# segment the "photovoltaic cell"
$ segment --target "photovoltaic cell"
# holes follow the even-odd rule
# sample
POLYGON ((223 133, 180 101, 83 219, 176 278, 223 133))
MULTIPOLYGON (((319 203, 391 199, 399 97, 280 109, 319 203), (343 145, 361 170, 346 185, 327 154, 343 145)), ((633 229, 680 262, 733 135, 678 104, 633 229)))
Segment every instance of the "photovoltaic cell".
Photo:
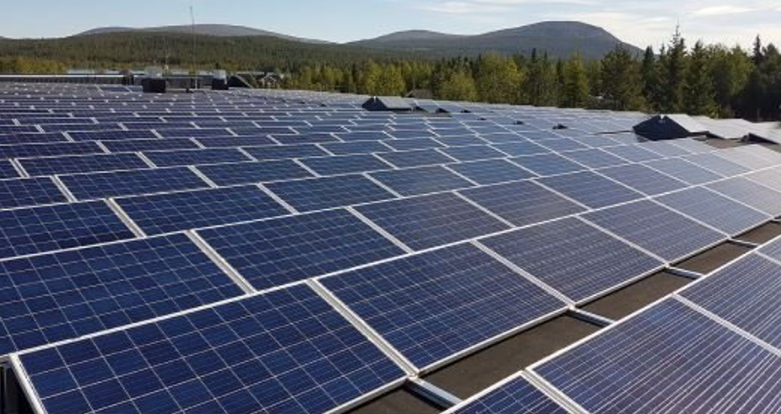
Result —
POLYGON ((241 295, 243 291, 226 275, 192 242, 183 234, 118 243, 0 262, 0 291, 5 299, 0 308, 0 325, 4 334, 0 336, 0 354, 23 350, 73 338, 145 320, 241 295))
POLYGON ((148 235, 153 235, 203 227, 269 218, 289 214, 289 212, 256 186, 237 187, 202 190, 118 199, 117 202, 136 224, 148 235))
POLYGON ((52 156, 72 155, 100 154, 105 153, 95 142, 71 142, 67 143, 35 144, 4 145, 0 145, 0 159, 52 156))
POLYGON ((604 151, 632 162, 636 162, 636 163, 654 160, 664 158, 663 156, 646 149, 640 145, 623 145, 621 146, 617 146, 606 148, 604 148, 604 151))
POLYGON ((319 174, 324 176, 333 175, 341 175, 392 169, 392 166, 384 162, 380 159, 369 154, 363 154, 359 155, 337 156, 300 159, 300 161, 312 170, 319 174))
POLYGON ((117 130, 113 131, 101 131, 79 132, 72 132, 68 134, 76 141, 117 141, 139 139, 156 139, 159 137, 150 130, 133 130, 129 131, 121 130, 117 130))
POLYGON ((569 218, 524 229, 485 239, 482 243, 538 279, 575 301, 581 301, 622 285, 662 266, 662 262, 599 230, 575 218, 569 218))
POLYGON ((576 163, 556 154, 541 154, 530 156, 520 156, 512 159, 513 162, 541 176, 547 176, 570 173, 580 171, 587 169, 586 167, 576 163))
POLYGON ((599 208, 622 203, 638 199, 643 197, 643 195, 608 179, 600 176, 592 172, 581 172, 573 174, 550 177, 540 179, 539 182, 550 188, 587 206, 593 208, 599 208))
POLYGON ((176 129, 162 128, 157 131, 157 133, 166 138, 184 138, 207 137, 217 137, 228 136, 232 134, 227 129, 223 128, 198 129, 188 128, 176 129))
POLYGON ((144 152, 144 155, 158 167, 181 166, 201 164, 211 164, 250 161, 252 160, 236 148, 216 148, 214 149, 194 150, 172 151, 156 151, 144 152))
POLYGON ((693 164, 682 159, 665 159, 646 163, 646 165, 682 181, 686 182, 692 185, 698 185, 718 180, 723 178, 722 176, 693 164))
POLYGON ((718 182, 708 185, 709 188, 724 195, 775 217, 781 215, 781 193, 777 192, 766 187, 744 178, 733 178, 728 180, 718 182))
POLYGON ((200 165, 196 168, 213 182, 220 186, 224 186, 286 180, 312 177, 312 174, 292 160, 279 160, 275 161, 231 163, 210 165, 200 165))
POLYGON ((673 262, 686 256, 704 249, 726 239, 726 236, 658 204, 651 201, 641 201, 586 214, 582 217, 619 236, 661 257, 669 262, 673 262))
POLYGON ((456 135, 454 136, 446 136, 438 137, 437 140, 442 143, 448 146, 453 147, 458 147, 480 145, 485 145, 489 143, 476 135, 456 135))
POLYGON ((207 242, 257 289, 261 290, 327 274, 403 254, 402 250, 355 216, 344 210, 331 211, 202 230, 198 232, 207 242))
POLYGON ((395 198, 392 194, 365 177, 360 175, 278 182, 268 184, 265 186, 300 212, 319 210, 390 199, 395 198))
POLYGON ((688 184, 654 170, 641 164, 631 164, 599 170, 599 174, 604 175, 629 187, 644 194, 652 196, 681 189, 688 187, 688 184))
POLYGON ((687 150, 693 153, 700 153, 711 152, 715 150, 715 148, 703 142, 693 139, 687 138, 685 139, 680 139, 670 140, 671 144, 678 146, 687 150))
POLYGON ((781 367, 781 360, 778 356, 716 322, 674 300, 667 300, 541 365, 533 370, 590 413, 632 414, 643 413, 667 414, 692 413, 727 414, 746 414, 778 411, 778 401, 771 397, 781 392, 781 383, 777 380, 781 367))
POLYGON ((505 154, 487 145, 483 145, 479 146, 455 147, 448 148, 444 148, 440 150, 446 154, 460 161, 466 162, 467 161, 473 161, 486 160, 506 157, 505 154))
POLYGON ((382 159, 399 168, 406 168, 445 164, 454 162, 456 161, 433 149, 427 149, 423 150, 419 150, 398 152, 389 152, 377 154, 382 159))
POLYGON ((221 137, 204 137, 195 139, 206 148, 228 148, 241 147, 254 146, 277 145, 269 137, 262 135, 256 135, 254 136, 243 136, 237 137, 233 136, 221 137))
POLYGON ((319 281, 417 367, 423 369, 483 342, 563 309, 565 304, 472 245, 465 244, 388 262, 340 275, 322 279, 319 281))
POLYGON ((534 177, 535 175, 508 161, 500 159, 490 160, 473 162, 452 164, 447 167, 451 169, 479 184, 484 185, 493 184, 511 181, 516 181, 534 177))
POLYGON ((654 142, 648 142, 637 144, 641 147, 645 149, 650 150, 665 157, 675 157, 688 155, 693 153, 680 147, 674 145, 668 141, 656 141, 654 142))
POLYGON ((126 154, 112 154, 81 156, 74 156, 54 157, 27 159, 19 159, 19 162, 26 171, 32 176, 39 176, 95 172, 108 171, 142 169, 146 169, 150 167, 139 157, 135 154, 130 153, 126 154))
POLYGON ((22 209, 0 211, 0 258, 5 258, 97 244, 125 239, 134 238, 133 234, 114 212, 103 202, 63 204, 22 209))
POLYGON ((10 161, 11 160, 0 160, 0 179, 20 178, 19 174, 10 161))
POLYGON ((171 168, 86 174, 60 176, 61 180, 75 197, 82 200, 146 194, 202 188, 208 188, 208 184, 186 167, 171 168))
MULTIPOLYGON (((437 148, 441 148, 445 146, 432 138, 415 138, 413 139, 394 139, 381 141, 386 145, 398 151, 404 151, 437 148)), ((393 132, 395 135, 397 132, 393 132)))
POLYGON ((588 147, 574 140, 567 138, 556 138, 558 139, 553 139, 535 140, 535 144, 536 143, 549 149, 553 151, 559 152, 564 151, 570 151, 583 150, 588 149, 588 147))
POLYGON ((67 199, 57 186, 49 177, 44 178, 0 180, 0 209, 14 208, 67 202, 67 199))
POLYGON ((385 230, 413 249, 420 250, 452 243, 506 230, 507 226, 469 203, 452 194, 439 194, 435 195, 379 203, 358 207, 357 210, 385 230))
POLYGON ((515 377, 503 383, 499 386, 472 399, 447 410, 442 414, 537 414, 565 414, 569 413, 520 375, 515 377))
POLYGON ((731 177, 751 171, 747 168, 746 168, 720 157, 714 153, 702 153, 684 157, 684 159, 694 164, 724 176, 727 177, 731 177))
POLYGON ((521 182, 481 187, 460 192, 466 197, 497 215, 519 227, 554 219, 583 212, 584 208, 530 181, 521 182))
POLYGON ((390 148, 377 141, 355 141, 357 142, 331 143, 323 144, 322 147, 335 155, 369 154, 372 153, 386 152, 391 150, 390 148))
POLYGON ((515 142, 491 145, 495 148, 510 156, 523 156, 548 153, 550 151, 530 141, 524 141, 522 142, 515 142))
POLYGON ((383 172, 378 172, 370 174, 373 177, 400 194, 407 196, 452 190, 461 188, 472 187, 471 183, 460 177, 456 174, 440 166, 434 166, 383 172))
POLYGON ((324 156, 328 156, 329 154, 318 146, 311 144, 304 144, 300 145, 269 146, 261 147, 250 147, 244 148, 250 155, 259 160, 289 159, 298 158, 324 156))
POLYGON ((771 217, 749 207, 701 187, 696 187, 657 198, 656 200, 670 208, 703 222, 730 235, 737 235, 767 222, 771 217))
POLYGON ((288 289, 250 297, 128 329, 24 354, 20 359, 48 413, 149 413, 224 413, 253 412, 313 414, 327 412, 402 380, 406 374, 310 288, 300 285, 288 289))
POLYGON ((164 151, 198 149, 199 147, 193 140, 182 138, 171 138, 169 139, 144 139, 121 141, 110 141, 103 142, 101 143, 113 153, 122 152, 164 151))

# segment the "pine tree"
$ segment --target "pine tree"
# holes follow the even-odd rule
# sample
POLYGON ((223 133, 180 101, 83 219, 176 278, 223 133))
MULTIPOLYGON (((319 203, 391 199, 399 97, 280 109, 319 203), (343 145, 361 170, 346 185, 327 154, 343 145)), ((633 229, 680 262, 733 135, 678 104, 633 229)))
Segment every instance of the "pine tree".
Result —
POLYGON ((589 99, 589 86, 588 79, 584 65, 579 55, 575 53, 567 62, 564 66, 564 84, 562 105, 565 107, 586 107, 589 99))
POLYGON ((642 92, 643 84, 640 72, 640 68, 633 58, 631 52, 623 46, 617 46, 614 50, 608 53, 602 60, 602 71, 601 75, 605 101, 610 108, 616 110, 640 110, 644 108, 645 104, 642 92))
POLYGON ((763 50, 762 43, 761 39, 759 35, 757 35, 754 42, 753 47, 752 59, 755 65, 759 65, 762 63, 764 55, 763 50))
POLYGON ((642 94, 647 105, 655 108, 656 94, 657 96, 656 89, 658 81, 656 57, 652 46, 648 46, 645 51, 641 67, 641 74, 643 86, 642 89, 642 94))
POLYGON ((664 112, 670 113, 681 112, 685 106, 683 101, 686 69, 686 51, 685 40, 681 35, 678 27, 675 32, 664 60, 660 66, 660 94, 659 99, 660 109, 664 112))
POLYGON ((709 56, 702 42, 698 41, 694 46, 689 56, 689 62, 686 68, 685 84, 684 89, 684 108, 686 113, 692 115, 700 115, 715 116, 716 109, 715 94, 713 83, 709 66, 709 56))

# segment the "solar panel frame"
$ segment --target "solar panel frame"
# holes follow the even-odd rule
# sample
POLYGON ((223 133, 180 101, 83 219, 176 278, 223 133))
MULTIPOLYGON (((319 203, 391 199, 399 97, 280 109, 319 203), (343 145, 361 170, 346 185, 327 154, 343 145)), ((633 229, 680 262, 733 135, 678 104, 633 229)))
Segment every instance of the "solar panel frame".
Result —
POLYGON ((523 413, 532 414, 536 413, 559 414, 565 414, 570 413, 527 380, 523 374, 516 374, 463 401, 459 404, 446 410, 441 414, 496 414, 523 413))
POLYGON ((34 178, 24 178, 0 180, 0 209, 8 209, 60 203, 64 203, 69 201, 67 197, 50 177, 38 177, 34 178))

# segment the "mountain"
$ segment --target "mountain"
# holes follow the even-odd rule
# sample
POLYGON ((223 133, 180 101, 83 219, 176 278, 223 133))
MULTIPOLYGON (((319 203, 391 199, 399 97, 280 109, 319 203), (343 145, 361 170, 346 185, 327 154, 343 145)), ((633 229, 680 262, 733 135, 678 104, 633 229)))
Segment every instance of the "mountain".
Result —
POLYGON ((272 37, 305 43, 318 44, 324 44, 329 42, 311 39, 300 38, 268 31, 243 26, 219 24, 198 24, 194 26, 190 25, 166 26, 143 28, 117 27, 106 27, 93 29, 80 33, 74 36, 85 36, 133 32, 162 33, 191 34, 194 33, 198 35, 221 37, 232 37, 261 36, 272 37))
POLYGON ((541 52, 546 51, 551 57, 564 58, 577 51, 586 59, 599 59, 620 43, 636 53, 643 52, 638 48, 623 42, 602 28, 579 22, 561 22, 543 22, 516 28, 502 30, 476 35, 450 35, 442 33, 423 31, 411 31, 399 32, 373 39, 358 41, 350 44, 366 47, 405 51, 413 51, 437 54, 456 55, 461 54, 474 55, 491 51, 512 54, 529 54, 535 48, 541 52))

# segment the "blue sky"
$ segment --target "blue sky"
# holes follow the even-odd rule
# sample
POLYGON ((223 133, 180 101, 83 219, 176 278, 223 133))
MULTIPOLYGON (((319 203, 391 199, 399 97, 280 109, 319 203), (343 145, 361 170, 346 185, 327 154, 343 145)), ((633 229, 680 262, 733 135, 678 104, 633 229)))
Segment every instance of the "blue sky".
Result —
POLYGON ((696 39, 748 46, 758 32, 766 41, 781 42, 781 0, 651 1, 629 0, 394 0, 234 0, 230 3, 213 0, 135 0, 131 2, 112 0, 0 0, 7 4, 0 8, 0 37, 48 37, 68 35, 99 26, 127 26, 140 27, 171 24, 187 24, 189 20, 189 6, 193 5, 198 23, 226 23, 244 25, 293 35, 341 42, 371 37, 398 30, 415 29, 428 29, 452 33, 471 34, 547 20, 577 20, 601 26, 626 41, 642 47, 651 44, 656 47, 668 38, 678 21, 691 44, 696 39))

